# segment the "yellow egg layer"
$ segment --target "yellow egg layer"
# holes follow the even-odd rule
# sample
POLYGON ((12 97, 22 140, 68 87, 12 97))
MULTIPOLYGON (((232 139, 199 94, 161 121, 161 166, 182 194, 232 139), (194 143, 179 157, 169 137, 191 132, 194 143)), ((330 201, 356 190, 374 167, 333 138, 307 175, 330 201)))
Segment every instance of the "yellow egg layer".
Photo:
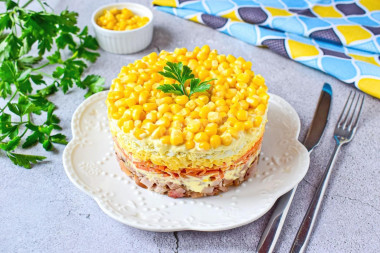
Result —
MULTIPOLYGON (((121 145, 125 144, 126 150, 134 150, 140 152, 142 160, 148 159, 150 151, 138 149, 142 142, 149 146, 153 144, 156 149, 170 150, 176 147, 183 152, 182 156, 189 156, 187 150, 201 150, 205 151, 223 148, 231 149, 244 138, 255 136, 259 133, 263 133, 266 120, 266 114, 269 97, 264 79, 259 75, 255 75, 251 69, 252 63, 240 57, 236 58, 231 55, 218 54, 216 50, 210 50, 209 46, 205 45, 201 48, 197 47, 191 52, 184 48, 178 48, 172 53, 163 51, 158 54, 152 53, 135 62, 123 67, 117 78, 113 80, 107 100, 108 114, 113 132, 118 138, 121 145), (180 62, 190 67, 194 75, 202 81, 213 79, 210 83, 212 87, 205 92, 193 94, 190 98, 169 93, 165 93, 156 88, 163 84, 173 84, 175 80, 161 76, 158 72, 162 71, 168 61, 173 62, 180 62)), ((257 141, 257 137, 249 138, 248 142, 257 141)), ((159 160, 165 158, 152 157, 152 163, 155 158, 159 160)), ((189 85, 186 88, 189 93, 189 85)))
POLYGON ((149 17, 143 17, 136 15, 130 10, 126 8, 120 9, 113 8, 109 10, 105 10, 103 14, 96 21, 96 23, 103 28, 110 30, 114 30, 119 31, 136 29, 143 26, 149 22, 149 17))
POLYGON ((140 140, 135 137, 132 132, 126 133, 119 128, 117 124, 117 120, 111 120, 110 123, 111 133, 116 139, 119 145, 124 151, 126 153, 132 153, 133 157, 141 161, 150 161, 154 164, 168 167, 171 170, 175 171, 184 168, 197 168, 202 167, 207 168, 211 168, 215 166, 224 166, 228 167, 245 154, 262 138, 265 130, 266 118, 266 114, 263 114, 263 120, 260 126, 253 128, 248 131, 240 131, 235 140, 235 137, 229 146, 221 145, 216 148, 205 150, 197 143, 190 152, 185 145, 181 145, 177 146, 168 144, 163 144, 159 139, 155 139, 150 136, 140 140))

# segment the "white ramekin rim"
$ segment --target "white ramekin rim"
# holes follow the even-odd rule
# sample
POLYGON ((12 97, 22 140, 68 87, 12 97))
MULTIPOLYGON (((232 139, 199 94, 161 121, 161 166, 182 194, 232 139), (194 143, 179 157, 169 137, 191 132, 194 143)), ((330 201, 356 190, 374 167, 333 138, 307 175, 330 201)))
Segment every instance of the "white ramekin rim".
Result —
POLYGON ((99 30, 103 33, 115 34, 129 34, 143 29, 148 26, 153 22, 154 16, 152 11, 147 7, 141 4, 134 3, 128 2, 120 2, 118 3, 114 3, 103 5, 98 8, 92 13, 91 18, 91 22, 94 28, 99 30), (124 6, 128 9, 128 6, 133 6, 138 8, 142 8, 145 11, 150 14, 149 21, 143 26, 135 29, 119 31, 111 30, 103 28, 96 23, 95 18, 95 17, 99 12, 104 10, 108 8, 116 7, 118 6, 124 6))

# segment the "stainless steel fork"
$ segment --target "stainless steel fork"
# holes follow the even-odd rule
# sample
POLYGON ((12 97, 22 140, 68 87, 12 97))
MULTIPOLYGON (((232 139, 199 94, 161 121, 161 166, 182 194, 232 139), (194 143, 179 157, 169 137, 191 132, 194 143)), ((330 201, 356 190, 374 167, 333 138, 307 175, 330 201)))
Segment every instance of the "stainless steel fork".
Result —
POLYGON ((328 183, 332 169, 336 161, 337 155, 342 145, 346 144, 352 140, 356 132, 362 108, 364 100, 364 95, 351 91, 335 128, 334 134, 334 138, 336 141, 336 145, 325 172, 313 197, 312 201, 302 222, 294 241, 290 252, 294 253, 297 252, 305 252, 309 240, 318 214, 328 183))

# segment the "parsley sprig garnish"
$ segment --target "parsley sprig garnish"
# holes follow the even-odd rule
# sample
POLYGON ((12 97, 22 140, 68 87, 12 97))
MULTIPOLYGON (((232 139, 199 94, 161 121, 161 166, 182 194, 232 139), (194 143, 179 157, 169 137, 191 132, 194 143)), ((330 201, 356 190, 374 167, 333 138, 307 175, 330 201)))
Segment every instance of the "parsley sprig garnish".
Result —
POLYGON ((192 74, 192 70, 188 66, 183 64, 182 62, 176 63, 171 62, 167 62, 166 66, 164 67, 164 71, 159 72, 162 76, 176 80, 179 83, 169 84, 164 84, 157 87, 157 89, 162 91, 165 93, 172 93, 178 95, 186 95, 190 99, 191 95, 197 92, 203 92, 211 88, 211 84, 208 83, 216 79, 213 79, 201 82, 200 78, 194 78, 194 74, 192 74), (190 92, 188 93, 186 89, 186 85, 185 84, 187 80, 190 80, 190 92))
POLYGON ((54 113, 56 105, 51 102, 48 97, 61 89, 65 94, 75 85, 80 88, 87 89, 86 97, 103 89, 104 79, 96 75, 92 75, 82 78, 82 74, 86 70, 88 62, 95 62, 99 55, 95 50, 99 49, 95 38, 88 35, 88 28, 80 29, 77 25, 77 13, 66 10, 58 14, 46 10, 49 6, 44 2, 37 0, 43 11, 34 11, 26 8, 34 0, 29 0, 23 5, 19 5, 19 1, 1 1, 5 6, 6 12, 0 13, 0 147, 0 151, 4 152, 13 163, 30 169, 32 164, 44 160, 45 156, 20 154, 15 152, 17 147, 27 148, 40 143, 45 150, 49 151, 53 149, 53 143, 67 144, 66 136, 55 131, 61 130, 59 117, 54 113))

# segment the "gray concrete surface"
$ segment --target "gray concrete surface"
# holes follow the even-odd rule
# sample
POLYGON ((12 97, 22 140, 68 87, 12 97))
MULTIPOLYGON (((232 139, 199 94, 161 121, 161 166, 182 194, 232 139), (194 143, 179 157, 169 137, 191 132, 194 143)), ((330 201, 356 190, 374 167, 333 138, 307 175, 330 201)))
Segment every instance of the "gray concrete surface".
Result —
MULTIPOLYGON (((55 153, 47 153, 38 148, 30 150, 48 156, 48 160, 29 171, 15 166, 1 154, 0 159, 0 252, 209 252, 251 252, 255 249, 261 234, 269 218, 269 214, 246 226, 226 231, 208 233, 204 232, 188 231, 172 233, 158 233, 143 231, 118 223, 104 214, 93 200, 75 187, 66 176, 61 161, 63 146, 57 146, 55 153)), ((254 71, 265 76, 270 92, 285 98, 298 112, 302 123, 301 140, 311 120, 323 83, 328 82, 332 85, 334 96, 330 120, 320 145, 311 156, 311 167, 305 178, 300 184, 277 246, 275 252, 288 252, 323 170, 327 164, 334 145, 332 135, 335 122, 348 94, 353 88, 329 76, 279 56, 265 49, 251 46, 206 27, 159 12, 154 10, 155 20, 155 29, 153 43, 144 51, 131 55, 114 55, 101 51, 101 57, 87 72, 100 74, 107 79, 107 86, 118 73, 121 67, 153 51, 164 49, 169 51, 179 47, 186 47, 190 49, 198 45, 208 44, 222 53, 228 53, 252 60, 254 71)), ((380 252, 380 101, 367 95, 359 130, 354 140, 342 149, 331 180, 317 225, 308 248, 308 252, 380 252)), ((62 121, 63 133, 71 138, 70 120, 76 107, 84 100, 83 91, 76 89, 65 96, 59 93, 52 99, 59 107, 57 112, 62 121)), ((58 11, 68 8, 79 12, 79 26, 89 25, 90 16, 94 10, 109 1, 55 1, 49 1, 54 9, 58 11)), ((145 0, 137 1, 149 6, 149 1, 145 0)))

